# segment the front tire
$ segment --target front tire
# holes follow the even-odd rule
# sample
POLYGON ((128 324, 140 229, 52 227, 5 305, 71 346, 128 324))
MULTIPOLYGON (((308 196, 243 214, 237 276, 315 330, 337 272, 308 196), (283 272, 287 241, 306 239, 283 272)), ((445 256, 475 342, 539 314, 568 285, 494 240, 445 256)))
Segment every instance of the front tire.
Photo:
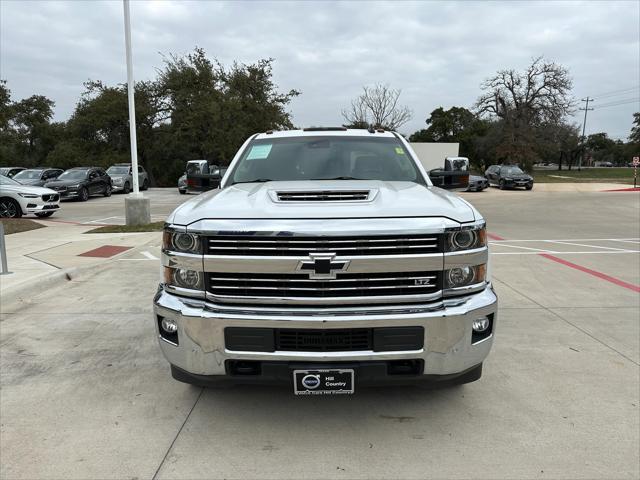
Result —
POLYGON ((179 193, 182 195, 185 195, 186 194, 186 190, 183 190, 179 189, 179 193))
POLYGON ((126 182, 123 188, 123 193, 126 194, 130 193, 131 189, 130 183, 126 182))
POLYGON ((506 188, 504 180, 500 180, 499 184, 499 188, 500 190, 504 190, 506 188))
POLYGON ((106 197, 110 197, 112 193, 112 187, 109 185, 108 184, 105 188, 104 195, 106 197))
POLYGON ((20 206, 18 202, 10 198, 4 198, 0 200, 0 218, 20 218, 22 215, 22 211, 20 206))
POLYGON ((54 212, 52 211, 48 211, 46 212, 42 212, 36 213, 36 215, 37 217, 44 218, 52 216, 54 212))
POLYGON ((525 189, 530 191, 531 189, 532 191, 533 185, 534 184, 529 184, 531 185, 527 185, 526 184, 525 189))
POLYGON ((142 186, 141 190, 145 191, 148 190, 149 187, 148 180, 145 179, 142 186))
POLYGON ((86 202, 89 198, 89 193, 87 189, 83 187, 79 192, 79 196, 78 197, 81 202, 86 202))

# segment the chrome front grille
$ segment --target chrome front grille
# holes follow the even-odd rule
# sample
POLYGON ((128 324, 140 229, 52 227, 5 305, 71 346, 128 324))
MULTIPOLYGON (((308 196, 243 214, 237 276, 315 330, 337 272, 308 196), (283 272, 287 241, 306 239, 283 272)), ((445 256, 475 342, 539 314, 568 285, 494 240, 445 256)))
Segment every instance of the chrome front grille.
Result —
POLYGON ((322 252, 333 252, 339 256, 406 255, 436 253, 440 251, 441 236, 437 234, 420 234, 416 235, 384 235, 363 237, 341 236, 279 236, 257 235, 220 235, 208 238, 206 245, 206 254, 212 255, 255 256, 307 256, 311 253, 322 252))
POLYGON ((43 194, 42 197, 43 201, 56 201, 59 199, 59 195, 57 194, 43 194))
POLYGON ((263 273, 234 273, 208 272, 207 277, 207 292, 219 298, 276 298, 341 299, 363 297, 389 297, 393 300, 405 296, 419 296, 433 294, 441 289, 441 272, 435 272, 355 273, 357 274, 338 273, 335 280, 311 280, 308 274, 295 273, 289 274, 263 273))
POLYGON ((298 202, 315 201, 329 202, 352 201, 365 201, 369 199, 370 190, 335 190, 333 191, 281 191, 277 192, 277 200, 283 202, 298 202))

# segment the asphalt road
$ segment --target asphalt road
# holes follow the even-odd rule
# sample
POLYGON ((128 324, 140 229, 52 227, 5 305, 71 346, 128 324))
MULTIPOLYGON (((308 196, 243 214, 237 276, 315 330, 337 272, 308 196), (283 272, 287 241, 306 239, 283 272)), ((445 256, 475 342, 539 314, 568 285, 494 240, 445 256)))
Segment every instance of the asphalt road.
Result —
POLYGON ((358 390, 354 397, 294 397, 288 389, 242 387, 219 390, 201 389, 174 382, 156 344, 150 303, 158 281, 158 263, 140 254, 143 249, 158 257, 158 241, 105 264, 97 273, 15 302, 0 305, 1 453, 0 477, 5 478, 448 478, 638 478, 640 442, 639 378, 640 254, 640 197, 634 193, 541 193, 521 191, 465 195, 486 215, 492 240, 493 280, 501 301, 495 344, 480 381, 460 387, 431 391, 414 388, 358 390))

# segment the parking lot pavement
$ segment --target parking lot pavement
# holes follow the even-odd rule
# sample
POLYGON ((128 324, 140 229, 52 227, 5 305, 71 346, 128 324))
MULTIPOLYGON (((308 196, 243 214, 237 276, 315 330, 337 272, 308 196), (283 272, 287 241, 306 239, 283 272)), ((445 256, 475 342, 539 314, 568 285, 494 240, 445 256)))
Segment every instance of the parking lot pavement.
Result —
MULTIPOLYGON (((125 199, 126 195, 115 193, 110 197, 102 197, 98 196, 92 197, 86 202, 71 200, 61 202, 61 208, 50 220, 55 221, 75 222, 85 224, 125 224, 125 199)), ((142 193, 150 199, 152 221, 162 221, 180 204, 192 197, 191 195, 180 195, 176 188, 152 188, 142 193)))
POLYGON ((150 303, 159 277, 159 263, 141 252, 159 257, 157 246, 138 247, 108 262, 99 272, 16 302, 0 304, 1 478, 579 478, 639 478, 639 354, 640 274, 638 199, 624 194, 539 194, 534 201, 516 200, 505 203, 502 196, 467 196, 486 216, 493 239, 493 280, 501 302, 496 340, 481 380, 465 386, 431 391, 417 388, 359 389, 353 397, 294 397, 288 389, 251 387, 205 390, 174 382, 156 344, 150 303), (624 252, 604 253, 620 244, 624 252), (588 247, 546 241, 578 242, 588 247))

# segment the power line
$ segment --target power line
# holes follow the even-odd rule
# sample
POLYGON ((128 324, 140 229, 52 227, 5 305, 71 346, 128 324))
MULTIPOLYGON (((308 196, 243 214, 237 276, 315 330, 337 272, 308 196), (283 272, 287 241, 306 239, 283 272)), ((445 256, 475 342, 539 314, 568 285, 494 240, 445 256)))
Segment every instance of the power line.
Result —
POLYGON ((625 89, 616 90, 602 93, 594 95, 594 98, 598 99, 605 98, 611 96, 616 96, 621 93, 624 93, 632 91, 636 91, 640 90, 640 85, 637 85, 637 86, 625 89))
POLYGON ((634 103, 640 101, 640 97, 635 98, 623 99, 622 99, 603 104, 596 107, 598 109, 616 106, 629 104, 634 103))

